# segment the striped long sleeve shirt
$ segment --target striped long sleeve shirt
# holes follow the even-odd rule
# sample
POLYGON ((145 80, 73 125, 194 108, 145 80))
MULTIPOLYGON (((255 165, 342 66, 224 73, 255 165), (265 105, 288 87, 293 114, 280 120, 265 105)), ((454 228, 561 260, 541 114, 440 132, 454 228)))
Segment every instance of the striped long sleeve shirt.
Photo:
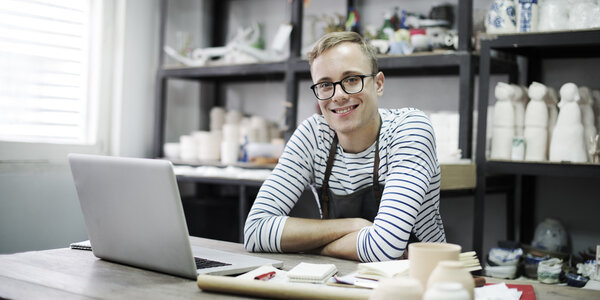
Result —
MULTIPOLYGON (((445 242, 445 235, 439 211, 440 169, 436 154, 434 134, 429 120, 421 111, 410 108, 398 109, 379 109, 382 122, 379 139, 380 166, 378 171, 380 184, 385 184, 379 209, 372 226, 359 230, 356 247, 359 259, 364 262, 389 260, 398 258, 404 253, 411 230, 422 242, 445 242)), ((322 115, 314 115, 300 124, 289 140, 277 165, 260 189, 246 221, 244 231, 244 246, 247 251, 258 252, 281 252, 281 235, 289 213, 305 189, 310 184, 322 186, 329 151, 334 134, 322 115)), ((329 183, 330 191, 339 195, 348 194, 371 185, 375 152, 375 142, 369 148, 359 153, 347 153, 338 145, 329 183)))

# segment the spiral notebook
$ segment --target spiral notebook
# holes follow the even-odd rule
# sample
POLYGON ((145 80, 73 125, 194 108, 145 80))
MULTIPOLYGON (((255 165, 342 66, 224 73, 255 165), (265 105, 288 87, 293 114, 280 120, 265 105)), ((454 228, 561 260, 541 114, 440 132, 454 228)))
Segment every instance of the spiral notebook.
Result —
POLYGON ((320 283, 324 283, 336 273, 337 273, 337 267, 333 264, 317 264, 301 262, 293 268, 287 273, 288 279, 292 282, 320 283))

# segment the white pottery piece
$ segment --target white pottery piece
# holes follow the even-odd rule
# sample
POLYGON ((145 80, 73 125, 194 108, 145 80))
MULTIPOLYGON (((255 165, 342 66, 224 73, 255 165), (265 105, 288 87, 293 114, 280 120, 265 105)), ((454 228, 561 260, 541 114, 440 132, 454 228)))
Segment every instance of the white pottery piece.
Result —
POLYGON ((547 160, 548 138, 548 109, 544 99, 547 93, 547 89, 545 85, 537 82, 533 82, 528 89, 528 94, 531 99, 527 106, 525 113, 525 128, 524 135, 526 148, 525 149, 525 160, 530 161, 542 161, 547 160))
POLYGON ((595 125, 595 121, 593 109, 592 105, 593 101, 591 90, 587 87, 583 86, 579 87, 580 99, 579 103, 582 114, 582 121, 584 128, 584 139, 586 147, 586 152, 588 155, 588 161, 592 161, 590 150, 594 148, 593 143, 595 137, 597 133, 597 129, 595 125))
POLYGON ((491 34, 508 33, 512 33, 516 32, 516 11, 515 2, 512 0, 493 0, 485 20, 486 32, 491 34))
POLYGON ((587 157, 586 148, 584 138, 584 128, 582 123, 581 112, 580 108, 578 104, 580 98, 578 88, 574 83, 566 83, 561 87, 560 92, 561 100, 559 104, 559 113, 556 125, 554 129, 551 142, 549 155, 550 161, 554 161, 587 162, 587 157))
POLYGON ((490 158, 495 159, 504 159, 509 160, 511 157, 513 139, 515 135, 515 113, 512 100, 511 100, 514 96, 515 90, 508 84, 500 82, 496 85, 495 92, 495 96, 497 100, 494 106, 494 111, 492 135, 491 150, 490 158))

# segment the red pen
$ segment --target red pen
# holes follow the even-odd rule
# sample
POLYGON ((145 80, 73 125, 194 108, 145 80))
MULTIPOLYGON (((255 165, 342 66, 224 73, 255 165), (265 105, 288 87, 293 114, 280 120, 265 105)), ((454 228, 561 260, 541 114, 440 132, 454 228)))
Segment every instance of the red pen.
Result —
POLYGON ((260 280, 264 281, 268 280, 272 278, 276 275, 276 272, 274 271, 270 271, 272 272, 263 273, 265 274, 258 275, 253 278, 256 280, 260 280))

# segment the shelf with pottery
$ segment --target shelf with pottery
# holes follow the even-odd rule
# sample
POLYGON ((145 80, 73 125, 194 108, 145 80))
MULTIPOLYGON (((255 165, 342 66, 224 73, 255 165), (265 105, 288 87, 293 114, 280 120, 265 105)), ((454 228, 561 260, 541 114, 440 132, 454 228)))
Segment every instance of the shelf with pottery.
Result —
MULTIPOLYGON (((211 80, 251 80, 268 78, 282 80, 288 69, 306 77, 310 76, 310 69, 308 60, 298 58, 285 62, 271 62, 247 64, 216 65, 212 66, 194 67, 172 65, 164 66, 158 73, 160 78, 211 80)), ((479 58, 477 52, 467 53, 469 52, 448 50, 441 52, 419 52, 409 55, 378 55, 378 62, 380 69, 390 75, 396 76, 401 75, 407 76, 424 75, 457 75, 463 59, 473 58, 476 67, 479 58)), ((506 73, 515 62, 507 59, 492 58, 492 73, 506 73)))
MULTIPOLYGON (((477 169, 477 185, 475 193, 475 223, 473 237, 475 251, 483 254, 483 216, 486 194, 486 180, 491 175, 514 175, 515 198, 507 198, 507 218, 519 222, 519 233, 506 231, 509 236, 520 236, 520 240, 527 240, 533 231, 534 224, 531 217, 535 212, 534 201, 529 201, 535 198, 535 184, 537 176, 563 176, 600 178, 600 165, 591 163, 569 162, 564 161, 593 161, 593 159, 581 160, 554 158, 548 153, 558 153, 550 150, 552 138, 548 135, 544 144, 538 144, 533 141, 533 145, 539 145, 523 151, 525 155, 513 157, 510 150, 505 148, 508 157, 500 159, 494 155, 494 144, 493 140, 490 157, 486 155, 487 143, 486 136, 488 107, 489 103, 491 66, 492 57, 503 56, 519 56, 524 58, 518 77, 509 78, 512 83, 520 82, 529 86, 530 105, 538 100, 544 112, 548 106, 548 115, 543 124, 552 124, 549 120, 552 116, 551 105, 545 106, 552 97, 555 107, 557 100, 543 84, 535 83, 543 79, 542 60, 562 58, 600 58, 600 29, 578 30, 492 35, 482 36, 480 51, 478 116, 476 161, 477 169), (543 153, 541 158, 529 159, 527 153, 531 150, 543 153), (520 220, 515 220, 515 203, 520 203, 520 220), (543 91, 542 96, 531 94, 532 86, 543 91)), ((497 89, 511 89, 510 84, 499 83, 494 92, 497 99, 494 116, 511 116, 500 111, 498 104, 504 100, 504 92, 497 89)), ((504 134, 493 134, 492 139, 496 139, 496 148, 499 142, 510 147, 514 140, 512 136, 515 131, 510 129, 504 134), (498 136, 510 136, 505 141, 498 136)), ((542 126, 538 129, 542 136, 528 134, 538 141, 549 132, 556 138, 556 131, 542 126)), ((513 109, 510 104, 517 96, 511 95, 508 102, 509 112, 513 109)), ((565 96, 573 101, 572 93, 563 94, 561 90, 561 100, 565 96)), ((573 147, 571 143, 562 141, 562 146, 573 147)), ((503 125, 494 120, 494 126, 503 125)), ((519 134, 527 139, 528 133, 519 134)), ((572 90, 577 91, 577 87, 573 84, 572 90)), ((523 107, 522 113, 527 113, 527 109, 523 107)), ((579 112, 573 115, 581 117, 579 112)), ((586 157, 585 153, 579 156, 586 157)), ((513 127, 517 123, 511 123, 513 127)))

